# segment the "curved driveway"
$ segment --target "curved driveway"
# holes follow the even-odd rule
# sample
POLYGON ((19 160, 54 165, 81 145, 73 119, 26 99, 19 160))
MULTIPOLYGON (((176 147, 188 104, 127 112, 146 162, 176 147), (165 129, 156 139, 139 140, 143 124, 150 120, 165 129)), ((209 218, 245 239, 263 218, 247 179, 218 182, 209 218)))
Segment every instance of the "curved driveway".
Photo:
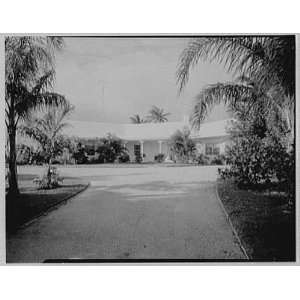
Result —
MULTIPOLYGON (((89 180, 92 184, 87 190, 46 215, 34 221, 31 225, 18 231, 15 235, 8 238, 7 243, 7 262, 42 262, 46 259, 80 258, 87 259, 245 259, 220 206, 215 191, 216 167, 199 167, 157 166, 159 165, 125 167, 121 166, 71 167, 61 168, 62 173, 66 176, 79 176, 89 180)), ((26 173, 33 173, 35 169, 25 168, 20 171, 26 173)))

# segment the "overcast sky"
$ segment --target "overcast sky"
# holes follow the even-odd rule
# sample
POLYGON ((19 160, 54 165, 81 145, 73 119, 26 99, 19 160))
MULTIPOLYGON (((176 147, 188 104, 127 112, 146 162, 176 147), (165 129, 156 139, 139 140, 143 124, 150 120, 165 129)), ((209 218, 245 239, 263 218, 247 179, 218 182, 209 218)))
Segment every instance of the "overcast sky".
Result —
MULTIPOLYGON (((129 117, 135 114, 145 116, 152 105, 156 105, 171 113, 169 120, 174 121, 182 120, 183 116, 190 110, 195 97, 204 86, 208 84, 232 80, 231 75, 226 73, 222 65, 200 62, 192 72, 188 83, 183 93, 178 96, 178 88, 175 75, 179 56, 188 42, 187 38, 65 38, 65 49, 56 56, 56 82, 55 89, 64 95, 77 108, 70 119, 85 121, 112 122, 120 123, 129 122, 129 117)), ((225 109, 221 105, 210 115, 209 120, 226 119, 225 109)))

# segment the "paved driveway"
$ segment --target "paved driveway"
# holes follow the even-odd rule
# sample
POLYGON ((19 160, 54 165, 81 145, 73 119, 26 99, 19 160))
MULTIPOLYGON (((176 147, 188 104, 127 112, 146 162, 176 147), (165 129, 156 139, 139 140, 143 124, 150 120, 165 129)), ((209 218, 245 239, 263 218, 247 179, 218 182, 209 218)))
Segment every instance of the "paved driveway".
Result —
MULTIPOLYGON (((86 191, 73 198, 66 204, 40 218, 7 240, 7 262, 41 262, 47 259, 82 258, 87 259, 240 259, 245 258, 235 238, 216 197, 215 191, 216 167, 169 167, 153 165, 137 167, 68 167, 61 170, 65 176, 80 176, 89 180, 92 184, 86 191)), ((32 174, 36 170, 24 167, 20 172, 32 174)))

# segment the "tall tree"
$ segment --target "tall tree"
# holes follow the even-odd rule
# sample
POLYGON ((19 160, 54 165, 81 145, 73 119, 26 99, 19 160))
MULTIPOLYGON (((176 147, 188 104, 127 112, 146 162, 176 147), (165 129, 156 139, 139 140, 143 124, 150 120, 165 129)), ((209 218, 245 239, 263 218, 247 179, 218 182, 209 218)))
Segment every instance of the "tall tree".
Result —
POLYGON ((147 122, 141 117, 139 117, 141 116, 137 114, 135 115, 130 117, 131 122, 134 124, 141 124, 147 122))
POLYGON ((233 108, 242 103, 246 110, 250 108, 262 114, 263 110, 269 120, 273 120, 280 117, 288 124, 291 139, 293 139, 294 124, 293 117, 293 112, 295 97, 295 42, 294 37, 252 37, 222 37, 200 38, 191 40, 187 47, 181 54, 179 66, 177 72, 177 78, 180 91, 182 90, 188 81, 191 68, 195 66, 200 59, 219 62, 224 64, 226 69, 238 75, 238 79, 234 82, 230 83, 221 83, 210 85, 204 88, 197 97, 191 118, 192 124, 198 127, 213 106, 218 103, 223 102, 227 103, 233 108))
POLYGON ((52 85, 55 73, 54 64, 54 59, 55 51, 63 48, 63 40, 59 37, 41 37, 23 36, 21 37, 7 37, 5 40, 5 112, 6 114, 5 121, 7 129, 9 148, 8 161, 8 180, 9 186, 8 193, 15 195, 19 193, 17 178, 16 163, 16 130, 20 119, 24 119, 31 111, 45 106, 60 105, 66 102, 65 97, 52 91, 52 85))
POLYGON ((180 89, 183 89, 189 78, 190 70, 197 64, 200 59, 219 62, 224 64, 227 71, 232 71, 237 75, 245 76, 249 78, 254 79, 262 85, 267 86, 278 84, 282 86, 286 95, 294 96, 295 92, 295 38, 292 36, 265 36, 257 37, 247 36, 245 37, 213 37, 192 39, 182 53, 179 60, 179 64, 177 72, 177 79, 180 89))
POLYGON ((152 106, 152 107, 149 112, 147 119, 149 122, 160 123, 167 122, 168 120, 167 116, 171 115, 169 114, 171 113, 167 113, 161 108, 156 107, 158 106, 152 106))

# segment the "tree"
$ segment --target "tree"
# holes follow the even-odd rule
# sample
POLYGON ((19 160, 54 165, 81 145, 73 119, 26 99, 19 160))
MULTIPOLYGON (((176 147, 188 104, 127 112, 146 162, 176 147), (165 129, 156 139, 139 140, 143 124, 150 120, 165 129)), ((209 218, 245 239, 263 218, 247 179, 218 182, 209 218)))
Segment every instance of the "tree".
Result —
POLYGON ((171 115, 169 114, 171 113, 165 113, 163 109, 159 108, 156 106, 152 106, 151 111, 150 109, 149 114, 147 118, 147 119, 149 122, 160 123, 166 122, 168 121, 167 116, 171 115))
POLYGON ((35 140, 39 143, 41 147, 43 152, 47 155, 46 160, 50 168, 50 166, 54 157, 62 152, 64 146, 62 132, 69 124, 63 120, 71 114, 74 109, 72 105, 66 102, 64 106, 61 108, 52 107, 47 109, 47 112, 41 117, 35 118, 20 127, 21 133, 27 135, 35 140))
POLYGON ((190 131, 186 126, 182 131, 178 130, 171 136, 170 142, 170 146, 171 150, 177 157, 185 162, 187 162, 191 157, 196 149, 194 141, 190 138, 190 131))
POLYGON ((58 106, 66 101, 64 97, 52 91, 52 85, 55 73, 54 68, 54 57, 55 51, 63 47, 63 40, 59 37, 37 37, 25 36, 23 37, 6 37, 5 43, 5 119, 8 137, 9 148, 8 159, 8 180, 9 186, 8 193, 14 195, 19 193, 17 178, 16 163, 16 130, 20 119, 25 119, 30 112, 41 107, 53 105, 58 106))
POLYGON ((214 60, 224 64, 228 72, 232 70, 234 74, 238 74, 237 78, 234 82, 213 84, 204 88, 196 98, 196 101, 191 118, 192 125, 198 127, 214 105, 223 102, 229 105, 232 111, 240 111, 242 107, 246 114, 259 115, 272 126, 280 123, 280 127, 286 127, 286 132, 289 136, 290 145, 293 139, 294 125, 293 114, 294 105, 295 81, 294 67, 295 61, 295 47, 293 37, 239 37, 201 38, 192 40, 187 47, 182 53, 177 74, 180 91, 188 81, 190 69, 201 59, 213 61, 214 60))
POLYGON ((247 37, 213 37, 192 39, 182 53, 180 57, 177 73, 177 80, 181 91, 184 88, 189 78, 190 69, 196 65, 200 59, 223 63, 228 71, 232 71, 237 75, 241 75, 250 78, 254 78, 263 86, 280 85, 283 87, 285 94, 291 97, 295 95, 295 38, 290 36, 266 37, 268 36, 256 37, 249 36, 247 37))
POLYGON ((96 152, 99 153, 99 162, 103 162, 111 163, 115 162, 115 160, 121 156, 123 156, 127 153, 127 149, 126 148, 123 144, 122 140, 118 138, 111 134, 108 134, 106 138, 101 139, 102 144, 97 148, 96 152))
POLYGON ((139 117, 141 116, 137 114, 131 117, 130 118, 130 119, 133 124, 137 124, 146 123, 146 121, 141 117, 139 117))

